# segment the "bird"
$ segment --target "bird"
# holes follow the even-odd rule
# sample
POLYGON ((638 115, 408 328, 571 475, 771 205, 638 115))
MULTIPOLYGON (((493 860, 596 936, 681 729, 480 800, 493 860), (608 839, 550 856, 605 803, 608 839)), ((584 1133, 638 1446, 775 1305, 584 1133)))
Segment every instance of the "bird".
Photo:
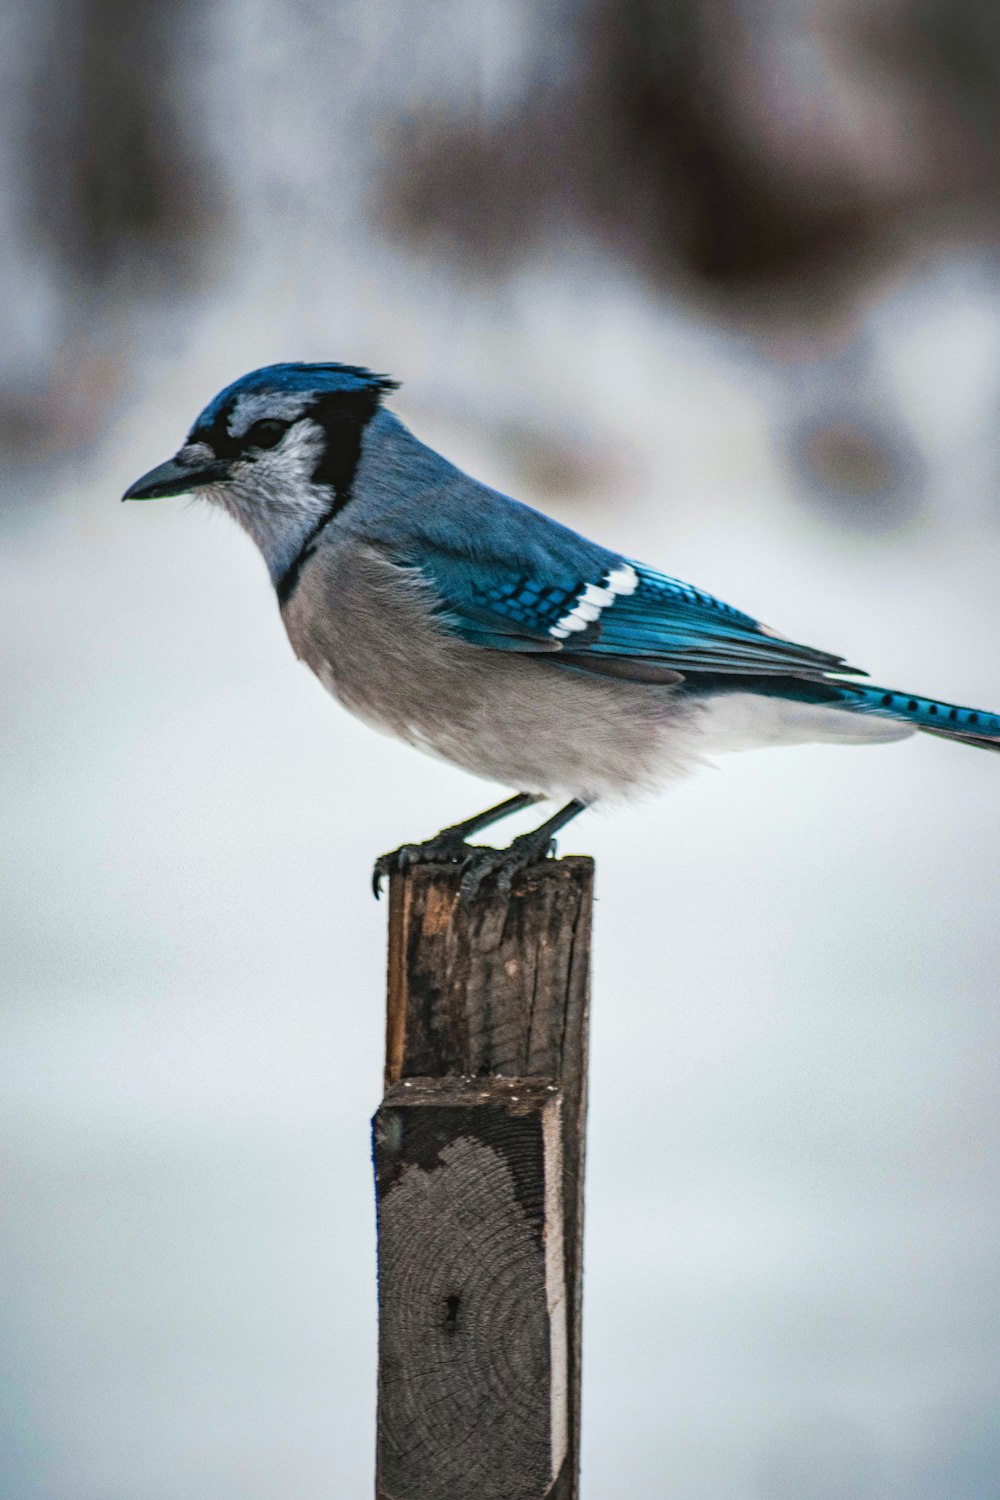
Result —
POLYGON ((988 750, 1000 750, 1000 715, 874 685, 842 657, 796 643, 704 590, 600 545, 538 511, 475 480, 417 438, 385 402, 399 382, 358 365, 289 362, 259 367, 222 389, 201 412, 177 453, 133 483, 122 499, 136 501, 191 494, 227 511, 253 539, 264 558, 293 651, 345 707, 370 725, 514 792, 498 805, 379 857, 372 873, 376 897, 385 877, 425 860, 459 866, 461 899, 468 903, 488 881, 508 896, 519 874, 555 851, 555 835, 587 807, 658 790, 725 751, 810 742, 874 744, 922 732, 988 750), (563 801, 552 817, 500 849, 468 842, 474 835, 538 801, 563 801))

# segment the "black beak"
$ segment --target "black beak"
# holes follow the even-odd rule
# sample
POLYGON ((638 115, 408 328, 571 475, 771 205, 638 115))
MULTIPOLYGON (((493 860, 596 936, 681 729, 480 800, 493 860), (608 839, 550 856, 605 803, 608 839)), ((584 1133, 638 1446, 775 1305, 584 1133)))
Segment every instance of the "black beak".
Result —
POLYGON ((181 495, 200 488, 223 481, 228 477, 230 467, 228 462, 219 459, 207 462, 186 463, 175 457, 144 474, 123 495, 122 500, 146 500, 163 497, 181 495))

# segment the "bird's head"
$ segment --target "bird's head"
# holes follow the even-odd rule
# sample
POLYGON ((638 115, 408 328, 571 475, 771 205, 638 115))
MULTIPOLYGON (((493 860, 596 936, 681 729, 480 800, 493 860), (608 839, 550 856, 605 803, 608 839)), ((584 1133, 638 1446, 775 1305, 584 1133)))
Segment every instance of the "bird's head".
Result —
POLYGON ((196 493, 228 510, 257 541, 276 581, 305 538, 348 500, 359 460, 364 430, 379 407, 383 395, 398 383, 359 366, 290 363, 267 366, 249 373, 221 391, 198 416, 183 445, 173 457, 142 476, 125 492, 124 500, 142 500, 196 493))

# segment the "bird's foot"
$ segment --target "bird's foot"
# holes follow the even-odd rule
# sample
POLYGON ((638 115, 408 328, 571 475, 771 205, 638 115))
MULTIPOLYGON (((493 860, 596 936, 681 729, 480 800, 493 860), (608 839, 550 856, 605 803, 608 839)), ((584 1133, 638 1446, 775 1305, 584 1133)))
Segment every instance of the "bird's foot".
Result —
POLYGON ((501 895, 509 896, 514 878, 526 868, 543 860, 555 851, 555 840, 549 830, 544 827, 514 839, 509 847, 504 849, 468 844, 458 829, 445 829, 433 838, 419 844, 408 844, 381 856, 374 864, 372 884, 376 899, 381 893, 383 880, 394 873, 401 873, 422 862, 457 865, 461 872, 460 898, 463 905, 469 905, 484 885, 492 879, 501 895))
POLYGON ((543 861, 555 852, 556 842, 549 827, 543 827, 515 838, 507 849, 483 847, 471 848, 462 875, 460 886, 460 900, 464 906, 468 906, 487 882, 494 881, 498 892, 505 897, 509 897, 514 879, 527 868, 543 861))
POLYGON ((479 849, 466 843, 461 826, 453 828, 446 828, 432 838, 420 843, 406 844, 377 858, 373 869, 372 886, 376 899, 380 897, 383 880, 394 873, 402 873, 420 863, 436 863, 457 865, 464 869, 474 858, 477 853, 493 851, 479 849))

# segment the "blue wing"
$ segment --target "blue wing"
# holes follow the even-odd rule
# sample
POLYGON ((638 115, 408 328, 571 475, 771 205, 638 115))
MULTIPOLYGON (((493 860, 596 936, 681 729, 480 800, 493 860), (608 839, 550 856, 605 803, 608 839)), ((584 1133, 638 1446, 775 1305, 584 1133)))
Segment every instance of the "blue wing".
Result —
POLYGON ((507 547, 490 549, 485 538, 470 539, 468 552, 439 546, 423 551, 417 565, 437 593, 441 622, 468 642, 491 649, 545 654, 573 669, 654 682, 678 681, 689 672, 818 677, 830 672, 857 672, 840 658, 784 639, 751 617, 699 589, 598 547, 551 521, 543 546, 524 548, 515 560, 507 547))

